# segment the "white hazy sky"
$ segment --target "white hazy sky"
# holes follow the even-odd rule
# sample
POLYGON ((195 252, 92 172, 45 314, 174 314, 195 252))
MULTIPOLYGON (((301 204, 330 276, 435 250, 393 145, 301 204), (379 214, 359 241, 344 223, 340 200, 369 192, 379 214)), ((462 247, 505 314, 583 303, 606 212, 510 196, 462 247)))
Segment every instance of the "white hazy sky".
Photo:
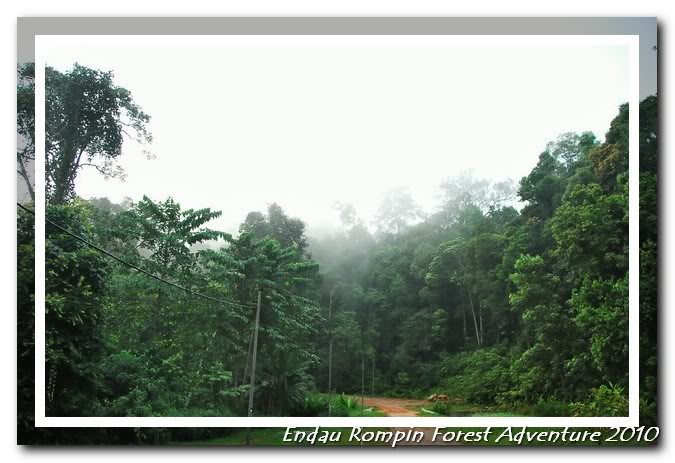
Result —
POLYGON ((137 201, 145 194, 158 201, 171 195, 186 208, 211 207, 224 213, 213 226, 234 233, 250 210, 264 210, 269 203, 278 202, 289 214, 302 218, 314 232, 337 222, 333 202, 352 202, 363 219, 371 220, 386 190, 407 185, 417 202, 430 212, 435 207, 438 184, 444 178, 472 168, 478 177, 518 180, 532 169, 545 145, 563 132, 592 130, 601 140, 620 104, 628 100, 628 49, 622 46, 561 42, 547 37, 479 39, 475 37, 415 36, 53 36, 41 42, 41 53, 48 65, 66 71, 74 63, 115 72, 115 82, 131 91, 136 102, 152 117, 149 127, 155 140, 150 149, 157 159, 147 160, 134 142, 126 141, 120 163, 128 174, 127 181, 105 180, 94 171, 83 171, 77 179, 76 192, 84 198, 106 196, 117 202, 128 196, 137 201))

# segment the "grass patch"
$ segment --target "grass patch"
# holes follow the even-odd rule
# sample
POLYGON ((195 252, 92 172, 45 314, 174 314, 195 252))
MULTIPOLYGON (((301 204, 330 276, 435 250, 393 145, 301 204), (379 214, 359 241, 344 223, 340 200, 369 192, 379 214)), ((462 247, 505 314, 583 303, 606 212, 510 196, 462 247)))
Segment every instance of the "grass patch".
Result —
MULTIPOLYGON (((251 431, 251 446, 348 446, 371 445, 388 445, 387 443, 381 442, 362 444, 357 441, 350 442, 349 438, 352 428, 325 428, 321 427, 319 431, 340 432, 340 439, 336 442, 323 443, 317 442, 313 445, 308 443, 288 442, 284 442, 283 438, 287 428, 256 428, 251 431)), ((245 446, 247 430, 239 430, 228 436, 196 441, 180 442, 174 442, 169 445, 188 446, 245 446)), ((363 428, 369 431, 387 430, 390 428, 363 428)), ((315 428, 297 428, 298 430, 309 431, 313 431, 315 428)))
POLYGON ((514 413, 506 411, 496 411, 492 412, 482 412, 476 413, 470 416, 477 417, 515 417, 524 416, 522 415, 514 414, 514 413))

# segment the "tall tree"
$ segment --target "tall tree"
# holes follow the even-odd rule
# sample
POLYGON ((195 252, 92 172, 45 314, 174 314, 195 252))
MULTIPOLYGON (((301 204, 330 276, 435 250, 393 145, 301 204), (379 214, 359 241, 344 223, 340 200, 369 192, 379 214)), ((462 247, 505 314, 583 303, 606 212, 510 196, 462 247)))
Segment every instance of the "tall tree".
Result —
POLYGON ((33 63, 19 66, 17 78, 17 131, 18 135, 17 150, 17 172, 22 179, 29 195, 33 201, 35 198, 33 173, 34 169, 33 163, 35 159, 35 88, 34 65, 33 63))
POLYGON ((403 187, 398 187, 387 192, 377 213, 375 221, 378 231, 382 233, 387 233, 398 234, 405 230, 410 224, 423 217, 421 209, 414 201, 409 191, 403 187))
POLYGON ((239 228, 240 232, 252 233, 257 239, 272 238, 276 240, 284 247, 295 247, 301 255, 307 247, 307 240, 305 234, 306 225, 303 221, 297 218, 289 217, 281 207, 276 202, 268 206, 266 215, 256 211, 250 212, 247 216, 245 221, 239 228))
MULTIPOLYGON (((74 195, 75 180, 81 168, 86 167, 94 168, 107 178, 123 176, 123 170, 115 163, 121 154, 125 136, 142 144, 150 143, 153 139, 146 126, 150 118, 135 102, 127 89, 115 85, 113 73, 96 70, 75 64, 72 69, 63 73, 51 67, 45 68, 45 117, 46 193, 51 204, 62 204, 74 195)), ((34 74, 31 65, 22 70, 19 88, 19 117, 21 130, 29 137, 34 136, 34 123, 30 105, 34 98, 34 74)), ((25 171, 25 161, 31 158, 30 143, 23 154, 19 156, 19 172, 25 171)))

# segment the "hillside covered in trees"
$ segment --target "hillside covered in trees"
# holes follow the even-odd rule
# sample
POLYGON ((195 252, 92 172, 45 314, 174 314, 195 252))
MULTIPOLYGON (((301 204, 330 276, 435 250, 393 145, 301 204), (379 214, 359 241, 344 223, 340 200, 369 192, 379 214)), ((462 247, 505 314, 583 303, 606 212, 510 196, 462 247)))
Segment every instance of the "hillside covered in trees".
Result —
MULTIPOLYGON (((447 179, 441 186, 443 208, 416 225, 406 226, 406 218, 416 214, 412 201, 397 201, 399 209, 383 206, 378 232, 373 237, 347 206, 341 207, 342 231, 329 238, 311 243, 312 257, 320 263, 322 278, 321 307, 332 306, 332 317, 323 350, 333 338, 335 358, 334 384, 356 391, 360 386, 360 356, 374 362, 375 392, 400 394, 440 389, 474 402, 507 404, 548 402, 552 405, 578 403, 577 413, 610 415, 614 406, 626 412, 628 341, 628 105, 623 105, 601 143, 592 133, 565 134, 547 145, 529 175, 521 179, 516 192, 522 208, 513 208, 505 183, 493 183, 465 174, 447 179)), ((641 393, 647 404, 655 398, 656 286, 656 96, 641 102, 640 156, 641 330, 641 393)), ((325 389, 326 374, 317 376, 325 389)))
MULTIPOLYGON (((436 211, 421 211, 403 189, 385 198, 374 225, 365 222, 350 204, 335 204, 342 227, 326 237, 308 237, 303 219, 290 217, 279 203, 244 216, 236 236, 213 229, 210 224, 221 212, 207 208, 195 210, 182 207, 177 197, 143 199, 116 204, 104 198, 86 200, 77 196, 76 179, 81 168, 93 168, 110 177, 122 175, 114 166, 124 141, 150 144, 149 120, 127 90, 114 85, 111 74, 77 66, 67 73, 47 69, 46 405, 49 416, 242 416, 246 414, 257 293, 262 293, 254 415, 308 416, 329 413, 322 393, 333 392, 361 393, 364 369, 367 394, 412 397, 441 392, 457 400, 546 415, 618 416, 628 414, 628 105, 623 105, 602 139, 591 133, 567 133, 543 147, 537 164, 516 184, 486 181, 467 172, 449 176, 439 187, 441 205, 436 211)), ((654 95, 640 104, 640 173, 640 216, 640 393, 643 424, 655 423, 656 405, 657 101, 654 95)), ((19 434, 26 440, 33 437, 34 219, 30 201, 18 213, 19 434)), ((25 179, 34 152, 33 83, 31 66, 21 69, 19 89, 19 130, 27 142, 18 153, 19 174, 25 179)), ((146 439, 138 434, 118 439, 146 439)))

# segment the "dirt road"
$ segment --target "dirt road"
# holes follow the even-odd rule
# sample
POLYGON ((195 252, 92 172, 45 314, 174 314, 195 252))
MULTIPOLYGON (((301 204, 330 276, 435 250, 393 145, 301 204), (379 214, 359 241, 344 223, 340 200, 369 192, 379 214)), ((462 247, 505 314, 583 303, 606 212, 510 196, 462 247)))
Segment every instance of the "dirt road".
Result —
POLYGON ((429 405, 429 403, 422 400, 406 399, 382 397, 364 397, 364 405, 367 407, 375 407, 390 416, 417 416, 416 409, 424 405, 429 405))
MULTIPOLYGON (((421 406, 431 407, 429 402, 422 400, 379 397, 364 397, 364 405, 367 407, 375 407, 388 415, 386 416, 407 417, 418 416, 416 411, 421 406)), ((436 442, 432 441, 435 428, 414 428, 424 432, 424 438, 419 442, 409 442, 399 445, 420 445, 424 446, 435 445, 456 445, 458 444, 444 442, 441 440, 436 442)), ((408 431, 408 428, 392 428, 396 430, 408 431)))

